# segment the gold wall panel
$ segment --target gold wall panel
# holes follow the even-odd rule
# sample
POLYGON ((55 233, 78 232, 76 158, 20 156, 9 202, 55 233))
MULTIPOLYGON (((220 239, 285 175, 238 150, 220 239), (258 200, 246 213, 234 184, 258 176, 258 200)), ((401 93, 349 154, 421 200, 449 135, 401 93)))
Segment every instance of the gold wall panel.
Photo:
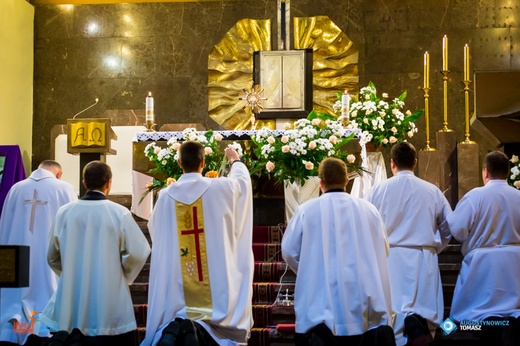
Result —
POLYGON ((300 49, 313 48, 313 109, 333 114, 332 106, 337 99, 336 95, 338 91, 348 90, 350 94, 357 94, 359 89, 358 57, 359 53, 357 48, 353 46, 352 41, 326 16, 318 16, 314 17, 294 17, 294 49, 300 49))
POLYGON ((29 0, 30 3, 34 5, 75 5, 98 4, 110 4, 133 3, 154 3, 167 2, 171 3, 190 2, 213 2, 220 1, 218 2, 227 1, 245 1, 243 0, 29 0))
MULTIPOLYGON (((243 93, 243 89, 250 89, 252 85, 253 63, 253 52, 258 51, 271 51, 271 25, 270 20, 263 20, 243 19, 236 23, 234 27, 230 29, 218 44, 214 46, 208 57, 208 111, 211 118, 225 129, 230 130, 251 129, 251 116, 244 111, 245 101, 239 100, 243 93)), ((269 126, 274 128, 274 121, 266 121, 256 121, 256 127, 269 126)))

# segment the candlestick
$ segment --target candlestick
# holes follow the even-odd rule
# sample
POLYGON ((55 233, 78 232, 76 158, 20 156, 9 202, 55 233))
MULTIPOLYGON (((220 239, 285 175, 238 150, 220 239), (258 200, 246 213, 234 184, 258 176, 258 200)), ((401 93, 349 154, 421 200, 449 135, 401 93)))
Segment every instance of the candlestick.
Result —
POLYGON ((425 118, 426 138, 426 145, 424 149, 422 150, 429 151, 435 151, 436 149, 430 147, 429 123, 429 92, 430 88, 428 87, 427 87, 422 88, 422 89, 424 93, 425 106, 424 111, 425 118))
POLYGON ((444 71, 439 71, 442 73, 443 77, 443 108, 444 114, 443 129, 440 131, 448 132, 452 132, 452 130, 448 128, 448 75, 450 71, 448 70, 442 70, 444 71))
POLYGON ((468 75, 468 80, 464 80, 463 82, 464 86, 465 102, 465 140, 461 143, 470 144, 475 144, 475 142, 470 140, 470 135, 469 130, 470 126, 469 113, 469 90, 470 90, 469 86, 470 80, 469 82, 469 77, 468 75))
POLYGON ((146 98, 145 117, 147 130, 148 132, 153 131, 154 121, 154 99, 151 92, 149 92, 147 97, 146 98))
POLYGON ((444 35, 443 40, 443 47, 442 51, 443 57, 443 70, 447 71, 448 69, 448 39, 447 35, 444 35))
POLYGON ((429 88, 429 67, 430 63, 429 54, 428 52, 425 52, 424 57, 424 80, 423 87, 425 88, 429 88))
POLYGON ((465 44, 464 49, 464 81, 469 81, 470 79, 470 62, 469 64, 470 57, 469 48, 468 44, 465 44))

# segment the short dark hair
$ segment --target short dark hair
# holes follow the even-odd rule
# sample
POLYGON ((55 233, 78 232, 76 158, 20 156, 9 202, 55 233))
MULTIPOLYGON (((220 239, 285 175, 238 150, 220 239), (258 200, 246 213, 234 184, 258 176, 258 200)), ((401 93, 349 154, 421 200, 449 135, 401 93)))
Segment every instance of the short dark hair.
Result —
POLYGON ((91 161, 84 167, 83 172, 83 179, 87 190, 95 190, 103 188, 108 181, 112 178, 112 174, 110 166, 105 163, 101 161, 91 161))
POLYGON ((509 173, 509 160, 507 156, 502 152, 498 151, 489 152, 485 157, 483 161, 483 168, 487 169, 488 172, 491 178, 496 179, 506 179, 509 173))
POLYGON ((40 163, 38 167, 41 168, 54 168, 58 170, 59 171, 63 170, 62 169, 61 165, 56 161, 47 159, 49 160, 44 160, 40 163))
POLYGON ((197 172, 204 157, 204 147, 201 143, 192 141, 186 141, 180 146, 179 151, 179 158, 182 168, 185 173, 197 172))
POLYGON ((411 143, 407 142, 399 142, 394 145, 391 150, 391 158, 395 164, 398 169, 406 169, 413 170, 417 157, 417 152, 415 148, 411 143))
POLYGON ((345 163, 341 160, 337 158, 332 158, 330 157, 325 159, 320 163, 318 171, 318 175, 326 189, 344 189, 347 181, 347 168, 345 163))

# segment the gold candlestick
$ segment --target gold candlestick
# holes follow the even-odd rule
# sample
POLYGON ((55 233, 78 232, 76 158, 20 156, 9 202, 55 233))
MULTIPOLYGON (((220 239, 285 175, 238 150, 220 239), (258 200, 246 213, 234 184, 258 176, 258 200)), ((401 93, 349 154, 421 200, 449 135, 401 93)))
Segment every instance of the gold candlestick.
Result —
POLYGON ((428 87, 423 87, 422 89, 424 93, 425 105, 424 112, 425 116, 426 130, 426 147, 422 150, 427 151, 435 151, 436 149, 430 147, 429 123, 429 92, 430 88, 428 87))
POLYGON ((463 82, 464 86, 465 102, 465 140, 461 143, 468 144, 475 144, 476 142, 470 140, 470 135, 469 130, 470 126, 469 113, 469 93, 470 87, 469 89, 470 80, 464 80, 463 82))
POLYGON ((448 127, 448 74, 451 72, 448 70, 443 70, 439 72, 441 72, 443 76, 443 112, 444 116, 443 127, 441 131, 446 132, 450 132, 454 131, 450 129, 448 127))

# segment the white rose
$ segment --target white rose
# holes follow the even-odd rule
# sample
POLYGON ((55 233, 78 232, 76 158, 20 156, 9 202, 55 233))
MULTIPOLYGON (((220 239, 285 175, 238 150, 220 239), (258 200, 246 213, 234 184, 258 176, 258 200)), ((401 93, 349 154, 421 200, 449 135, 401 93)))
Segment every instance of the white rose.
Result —
POLYGON ((382 93, 382 97, 384 98, 388 98, 388 94, 386 93, 382 93))
POLYGON ((349 154, 347 157, 347 161, 350 163, 353 163, 355 160, 355 156, 353 154, 349 154))
POLYGON ((510 161, 514 164, 515 164, 519 161, 519 157, 516 155, 512 155, 512 157, 510 161))
POLYGON ((390 143, 394 143, 398 141, 397 140, 396 137, 392 136, 391 135, 389 139, 390 143))

